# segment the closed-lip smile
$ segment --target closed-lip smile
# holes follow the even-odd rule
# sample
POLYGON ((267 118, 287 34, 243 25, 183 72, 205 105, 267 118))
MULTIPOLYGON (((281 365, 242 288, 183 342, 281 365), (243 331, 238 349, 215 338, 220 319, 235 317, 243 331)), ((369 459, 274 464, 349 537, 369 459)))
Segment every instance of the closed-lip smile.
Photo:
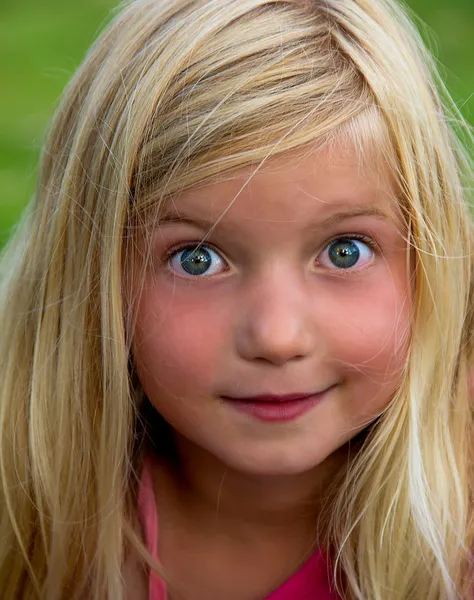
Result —
POLYGON ((318 395, 323 392, 310 392, 308 393, 297 393, 281 395, 273 394, 262 394, 245 397, 238 397, 222 396, 222 398, 230 400, 244 401, 249 402, 291 402, 306 399, 312 396, 318 395))
POLYGON ((235 409, 246 414, 252 418, 267 422, 278 422, 294 420, 306 413, 323 400, 331 389, 336 386, 332 385, 319 392, 302 392, 287 394, 261 394, 244 397, 221 396, 221 398, 226 404, 235 409))

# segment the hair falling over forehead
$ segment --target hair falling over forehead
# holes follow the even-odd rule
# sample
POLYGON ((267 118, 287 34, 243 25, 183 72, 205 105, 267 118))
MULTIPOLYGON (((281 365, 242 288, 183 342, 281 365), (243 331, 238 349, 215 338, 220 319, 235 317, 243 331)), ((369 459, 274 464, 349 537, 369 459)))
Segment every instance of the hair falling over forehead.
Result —
POLYGON ((330 508, 328 543, 334 552, 336 580, 345 598, 363 600, 436 600, 472 597, 470 550, 474 547, 472 482, 473 422, 467 387, 472 345, 472 230, 465 191, 471 182, 468 156, 449 124, 462 131, 462 119, 443 90, 429 56, 403 9, 392 0, 137 0, 125 6, 95 44, 65 92, 45 144, 36 196, 2 259, 0 367, 0 579, 4 599, 124 598, 121 564, 130 545, 142 548, 135 527, 133 492, 140 464, 139 388, 129 374, 129 326, 122 296, 134 296, 122 274, 150 206, 159 210, 170 195, 229 170, 262 161, 295 148, 329 144, 343 135, 357 147, 363 160, 373 151, 391 165, 406 222, 413 267, 414 306, 409 355, 400 389, 346 472, 330 508))

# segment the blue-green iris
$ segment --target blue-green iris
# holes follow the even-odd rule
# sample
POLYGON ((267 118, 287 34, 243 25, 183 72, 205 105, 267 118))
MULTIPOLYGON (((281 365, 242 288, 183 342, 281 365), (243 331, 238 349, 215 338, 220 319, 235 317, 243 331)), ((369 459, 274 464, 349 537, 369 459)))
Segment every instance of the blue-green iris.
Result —
POLYGON ((341 238, 341 239, 336 240, 330 244, 328 254, 331 261, 336 268, 346 269, 355 265, 358 261, 360 257, 360 251, 355 241, 350 239, 341 238))
POLYGON ((184 271, 195 276, 205 274, 212 262, 212 258, 209 252, 204 247, 197 247, 195 248, 188 248, 182 251, 180 263, 184 271))

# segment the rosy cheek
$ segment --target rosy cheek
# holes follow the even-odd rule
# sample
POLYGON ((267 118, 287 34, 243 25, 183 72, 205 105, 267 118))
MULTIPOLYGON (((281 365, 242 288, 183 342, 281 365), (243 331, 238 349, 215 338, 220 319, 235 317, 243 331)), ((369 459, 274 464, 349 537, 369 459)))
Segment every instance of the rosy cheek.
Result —
POLYGON ((339 314, 338 327, 333 329, 332 344, 332 353, 334 358, 347 366, 350 371, 358 370, 361 376, 370 376, 380 383, 397 379, 406 357, 410 317, 409 300, 406 296, 406 287, 397 285, 391 279, 385 283, 369 287, 362 293, 353 295, 349 301, 344 300, 338 307, 339 314))
POLYGON ((164 386, 172 385, 174 390, 183 392, 188 386, 197 387, 208 387, 213 370, 210 365, 216 366, 222 353, 223 322, 219 322, 220 311, 213 309, 212 304, 200 302, 198 306, 193 295, 175 293, 173 297, 168 297, 162 293, 158 295, 151 292, 143 294, 138 311, 138 324, 135 354, 136 361, 141 363, 143 371, 147 370, 146 378, 164 386))

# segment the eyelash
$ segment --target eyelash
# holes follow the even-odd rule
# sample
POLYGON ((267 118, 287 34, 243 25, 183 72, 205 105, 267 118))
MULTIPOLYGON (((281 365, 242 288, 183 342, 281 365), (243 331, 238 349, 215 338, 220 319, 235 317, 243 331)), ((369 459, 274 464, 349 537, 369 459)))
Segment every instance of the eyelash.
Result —
MULTIPOLYGON (((344 233, 333 237, 327 241, 318 253, 317 257, 334 242, 341 239, 355 240, 363 243, 375 253, 380 253, 380 247, 374 239, 364 234, 352 233, 344 233)), ((221 251, 208 242, 197 241, 195 242, 187 242, 166 250, 164 262, 168 265, 172 258, 181 251, 188 249, 208 248, 221 257, 223 261, 227 264, 227 260, 222 255, 221 251)), ((362 267, 358 269, 333 269, 335 275, 350 276, 354 271, 359 272, 367 267, 362 267)), ((189 275, 189 278, 200 279, 206 278, 207 275, 197 276, 189 275)), ((207 277, 212 277, 212 275, 208 275, 207 277)))
POLYGON ((354 239, 362 242, 369 246, 371 249, 376 250, 378 246, 377 242, 372 238, 368 236, 363 234, 351 233, 343 233, 345 234, 335 236, 327 241, 323 248, 325 248, 335 241, 339 239, 354 239))

